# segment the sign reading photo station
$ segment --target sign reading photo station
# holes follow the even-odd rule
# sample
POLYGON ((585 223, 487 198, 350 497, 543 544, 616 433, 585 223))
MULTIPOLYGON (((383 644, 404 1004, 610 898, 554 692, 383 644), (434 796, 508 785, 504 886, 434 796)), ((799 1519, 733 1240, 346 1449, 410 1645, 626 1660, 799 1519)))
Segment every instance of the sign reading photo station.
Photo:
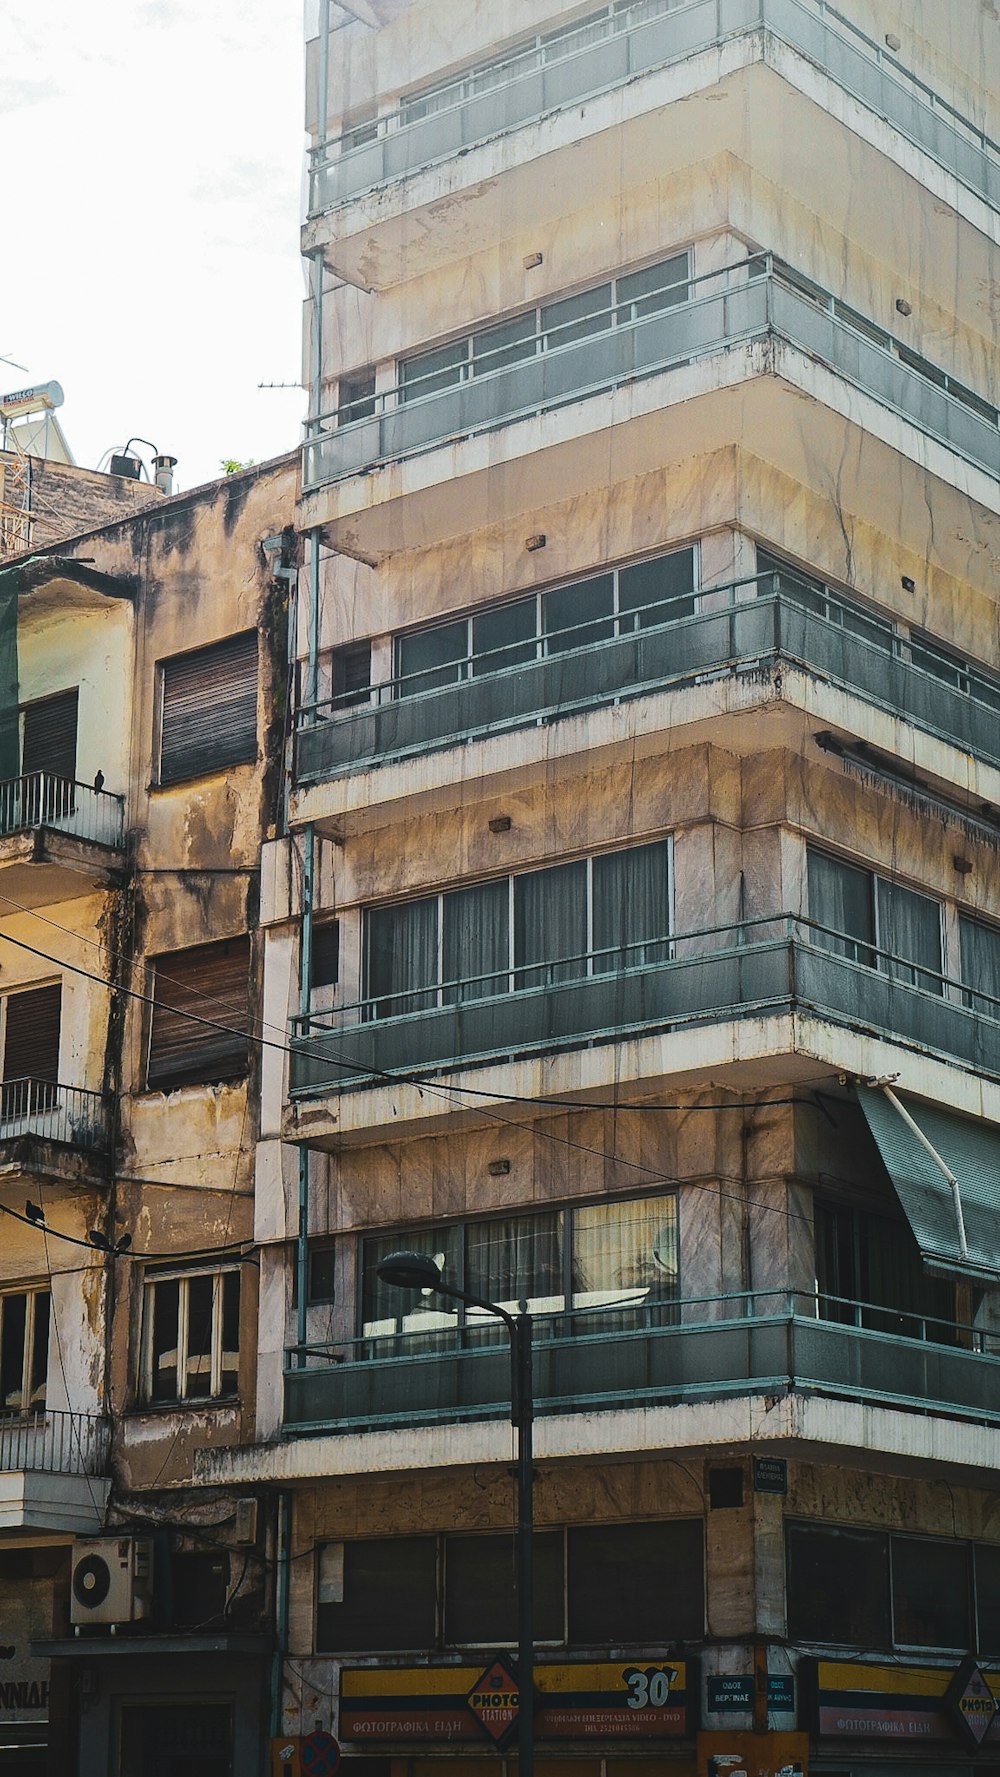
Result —
MULTIPOLYGON (((508 1655, 499 1653, 479 1666, 436 1668, 344 1668, 341 1673, 340 1738, 356 1744, 418 1740, 503 1747, 515 1738, 519 1697, 516 1668, 508 1655)), ((689 1663, 640 1657, 632 1662, 546 1665, 536 1668, 535 1737, 540 1741, 598 1738, 653 1741, 685 1737, 689 1732, 689 1686, 695 1682, 689 1663)))

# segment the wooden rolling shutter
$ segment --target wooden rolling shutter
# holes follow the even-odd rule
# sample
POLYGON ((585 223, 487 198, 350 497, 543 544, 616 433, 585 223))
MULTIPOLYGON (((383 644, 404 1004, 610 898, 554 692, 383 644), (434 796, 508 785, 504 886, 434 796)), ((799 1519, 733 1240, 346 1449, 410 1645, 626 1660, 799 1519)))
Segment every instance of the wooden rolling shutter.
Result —
POLYGON ((58 1080, 61 1009, 61 984, 51 985, 6 996, 5 1007, 3 1081, 30 1078, 54 1083, 58 1080))
POLYGON ((156 960, 153 982, 154 1007, 152 1015, 147 1081, 149 1089, 171 1090, 184 1084, 217 1083, 241 1077, 247 1072, 249 1045, 245 1034, 249 1024, 249 938, 241 937, 165 955, 156 960), (229 1031, 214 1030, 186 1015, 191 1014, 229 1026, 229 1031))
POLYGON ((27 704, 23 711, 22 774, 45 772, 66 779, 76 779, 76 767, 78 714, 78 687, 69 691, 27 704))
POLYGON ((161 666, 161 732, 159 782, 164 786, 257 759, 257 733, 258 632, 252 630, 197 651, 165 661, 161 666))

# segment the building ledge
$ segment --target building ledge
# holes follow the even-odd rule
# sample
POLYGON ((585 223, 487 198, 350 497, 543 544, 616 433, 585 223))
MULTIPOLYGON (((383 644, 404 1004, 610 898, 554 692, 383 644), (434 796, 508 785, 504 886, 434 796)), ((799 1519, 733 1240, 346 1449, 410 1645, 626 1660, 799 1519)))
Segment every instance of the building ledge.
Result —
POLYGON ((93 1660, 104 1657, 140 1656, 162 1658, 173 1656, 206 1656, 210 1655, 262 1657, 270 1651, 272 1645, 268 1637, 246 1634, 134 1635, 126 1628, 125 1633, 31 1641, 31 1654, 36 1658, 93 1660))

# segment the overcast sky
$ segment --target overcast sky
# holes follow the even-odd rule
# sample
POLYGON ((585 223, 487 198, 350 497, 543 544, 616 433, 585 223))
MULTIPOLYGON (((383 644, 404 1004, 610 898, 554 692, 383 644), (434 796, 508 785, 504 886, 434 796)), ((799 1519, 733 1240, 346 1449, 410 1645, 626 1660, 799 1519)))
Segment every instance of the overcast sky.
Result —
POLYGON ((221 458, 264 459, 296 445, 305 402, 300 390, 258 390, 257 382, 299 379, 302 284, 298 246, 302 153, 302 0, 90 0, 0 0, 0 188, 3 206, 0 353, 27 368, 0 367, 0 391, 55 378, 66 394, 59 417, 77 463, 96 468, 105 452, 137 433, 178 457, 178 487, 189 488, 218 474, 221 458))

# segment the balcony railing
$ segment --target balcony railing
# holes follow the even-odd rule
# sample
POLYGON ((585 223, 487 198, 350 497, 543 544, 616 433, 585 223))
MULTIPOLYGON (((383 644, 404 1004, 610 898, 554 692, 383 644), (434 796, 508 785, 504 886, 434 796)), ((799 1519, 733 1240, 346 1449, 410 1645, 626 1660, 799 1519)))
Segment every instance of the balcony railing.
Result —
POLYGON ((673 294, 661 290, 658 310, 634 319, 632 302, 613 305, 593 318, 595 331, 582 341, 571 337, 574 321, 517 342, 518 361, 512 365, 510 345, 483 355, 467 379, 420 397, 402 383, 375 396, 373 416, 356 419, 351 406, 314 418, 304 448, 304 483, 311 488, 340 480, 379 464, 432 450, 443 443, 489 431, 735 347, 781 341, 809 355, 960 456, 994 476, 1000 475, 1000 415, 997 408, 824 291, 766 253, 736 266, 686 282, 673 294))
POLYGON ((35 772, 0 782, 0 838, 40 828, 47 828, 102 846, 120 848, 123 838, 123 798, 87 784, 46 772, 35 772))
POLYGON ((802 918, 784 915, 708 929, 510 971, 504 993, 497 994, 497 974, 366 1000, 341 1009, 293 1021, 292 1096, 307 1098, 404 1076, 446 1072, 494 1062, 629 1040, 694 1026, 800 1011, 971 1065, 975 1070, 1000 1079, 1000 1003, 972 987, 802 918), (543 967, 548 969, 547 985, 523 985, 537 982, 543 967), (424 1009, 411 1010, 418 997, 424 1009))
POLYGON ((27 1472, 97 1477, 109 1474, 111 1421, 103 1416, 41 1409, 36 1414, 0 1414, 0 1473, 27 1472))
POLYGON ((422 94, 418 90, 399 108, 321 145, 313 152, 310 185, 310 215, 320 215, 364 193, 456 155, 482 141, 666 67, 737 36, 764 29, 816 64, 827 76, 991 205, 1000 204, 1000 147, 981 129, 824 0, 691 0, 678 6, 667 0, 637 0, 634 4, 577 24, 575 33, 559 33, 559 42, 539 41, 422 94))
MULTIPOLYGON (((993 1341, 974 1329, 860 1303, 839 1303, 785 1290, 640 1306, 535 1317, 535 1389, 538 1414, 607 1411, 796 1391, 1000 1425, 1000 1359, 993 1341)), ((442 1333, 290 1348, 285 1378, 285 1433, 367 1431, 393 1426, 484 1420, 509 1416, 509 1359, 504 1342, 459 1328, 442 1333)))
POLYGON ((373 685, 369 699, 350 707, 333 697, 298 710, 294 781, 300 785, 471 740, 563 719, 585 710, 690 684, 705 676, 793 665, 836 685, 989 762, 1000 765, 1000 682, 956 660, 949 680, 913 663, 909 642, 873 615, 868 621, 861 607, 825 593, 818 612, 816 590, 790 572, 767 573, 696 595, 703 609, 692 615, 692 596, 635 610, 603 620, 601 640, 595 641, 593 620, 536 641, 537 659, 508 665, 511 656, 524 651, 523 642, 449 664, 454 683, 422 689, 430 673, 373 685))
POLYGON ((19 1078, 0 1082, 0 1143, 27 1135, 69 1146, 79 1151, 102 1154, 109 1151, 111 1139, 111 1107, 109 1099, 100 1093, 37 1078, 19 1078))

